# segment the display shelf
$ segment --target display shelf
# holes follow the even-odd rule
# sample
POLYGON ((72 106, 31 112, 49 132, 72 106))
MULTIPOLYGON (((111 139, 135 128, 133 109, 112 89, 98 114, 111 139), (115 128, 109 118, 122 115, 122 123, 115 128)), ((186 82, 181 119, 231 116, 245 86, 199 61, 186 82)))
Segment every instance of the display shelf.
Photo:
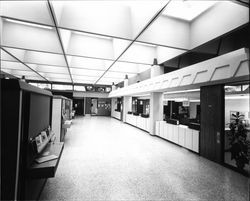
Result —
POLYGON ((47 178, 54 177, 61 157, 64 146, 64 143, 62 142, 58 143, 49 143, 44 150, 38 157, 43 156, 41 155, 47 152, 50 156, 52 154, 58 156, 58 158, 53 160, 48 161, 43 163, 37 163, 34 161, 28 169, 27 167, 27 173, 29 178, 37 179, 40 178, 47 178))

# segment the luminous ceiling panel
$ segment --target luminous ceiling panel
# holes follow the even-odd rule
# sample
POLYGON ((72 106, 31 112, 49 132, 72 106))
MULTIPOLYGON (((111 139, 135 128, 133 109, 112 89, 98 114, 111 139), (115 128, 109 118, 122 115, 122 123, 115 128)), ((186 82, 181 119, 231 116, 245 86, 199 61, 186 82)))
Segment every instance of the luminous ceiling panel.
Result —
MULTIPOLYGON (((56 82, 64 82, 71 83, 71 79, 69 78, 70 79, 60 78, 49 78, 48 77, 49 81, 56 82)), ((46 78, 47 78, 47 77, 46 76, 46 78)))
POLYGON ((81 57, 67 56, 68 62, 69 62, 69 66, 72 67, 82 68, 91 69, 106 70, 107 67, 105 67, 105 62, 104 60, 96 59, 87 58, 81 57))
POLYGON ((51 52, 62 53, 60 44, 55 30, 53 29, 41 28, 10 22, 3 20, 3 33, 2 44, 5 46, 16 47, 28 49, 38 50, 51 52))
POLYGON ((2 16, 8 16, 6 17, 16 18, 20 19, 44 24, 53 25, 47 5, 47 1, 1 1, 0 4, 0 12, 2 16))
POLYGON ((101 58, 114 59, 114 57, 112 45, 112 40, 111 38, 107 39, 94 37, 88 35, 84 35, 76 33, 72 33, 69 46, 67 50, 67 54, 85 56, 101 58))
MULTIPOLYGON (((22 61, 23 61, 25 53, 25 52, 26 51, 17 49, 9 48, 3 48, 6 50, 16 57, 22 61)), ((15 61, 17 60, 4 51, 1 51, 1 58, 2 60, 11 61, 15 61)))
POLYGON ((91 76, 101 76, 104 72, 105 71, 91 70, 82 69, 74 68, 70 68, 71 73, 72 75, 76 75, 91 76))
POLYGON ((190 31, 190 25, 188 22, 165 16, 159 16, 151 26, 139 37, 137 41, 148 42, 148 43, 159 44, 167 46, 175 47, 180 48, 189 49, 189 45, 190 37, 189 35, 190 31))
POLYGON ((71 2, 61 1, 53 1, 53 6, 55 10, 56 15, 59 20, 59 26, 79 30, 113 36, 124 38, 133 39, 145 25, 164 4, 167 1, 154 1, 154 3, 147 1, 140 1, 139 3, 134 1, 78 1, 71 2), (131 23, 136 22, 133 24, 131 23))
POLYGON ((65 74, 69 74, 68 69, 67 67, 50 66, 45 65, 38 65, 36 69, 37 71, 45 73, 56 73, 65 74))
POLYGON ((121 72, 126 73, 137 73, 139 72, 138 65, 138 64, 131 63, 121 62, 116 62, 110 69, 109 71, 121 72))
POLYGON ((96 76, 84 76, 76 75, 72 75, 74 81, 75 80, 79 80, 77 81, 82 80, 83 83, 85 81, 83 80, 95 81, 100 77, 96 76))
POLYGON ((85 80, 83 81, 82 79, 78 80, 79 79, 73 79, 74 81, 74 83, 83 84, 81 83, 88 84, 94 84, 95 82, 91 80, 85 80))
POLYGON ((124 73, 120 72, 122 73, 114 72, 110 72, 110 71, 106 73, 104 77, 107 77, 121 79, 125 79, 125 75, 128 75, 128 77, 131 77, 137 74, 131 73, 124 73))
POLYGON ((18 62, 14 61, 1 61, 1 69, 7 69, 18 70, 27 71, 31 71, 29 68, 22 64, 18 62))
POLYGON ((156 57, 156 46, 151 46, 135 43, 123 54, 123 56, 118 60, 121 61, 128 61, 142 63, 149 64, 153 64, 154 57, 155 59, 156 57))

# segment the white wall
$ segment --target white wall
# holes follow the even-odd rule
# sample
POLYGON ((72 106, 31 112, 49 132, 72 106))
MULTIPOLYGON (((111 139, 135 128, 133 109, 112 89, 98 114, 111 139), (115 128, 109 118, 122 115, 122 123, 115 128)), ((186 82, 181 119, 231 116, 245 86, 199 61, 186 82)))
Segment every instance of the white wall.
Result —
POLYGON ((249 22, 249 8, 245 7, 229 1, 225 1, 217 4, 209 10, 200 16, 191 23, 190 36, 190 47, 191 49, 208 41, 213 39, 238 27, 248 22, 249 22))

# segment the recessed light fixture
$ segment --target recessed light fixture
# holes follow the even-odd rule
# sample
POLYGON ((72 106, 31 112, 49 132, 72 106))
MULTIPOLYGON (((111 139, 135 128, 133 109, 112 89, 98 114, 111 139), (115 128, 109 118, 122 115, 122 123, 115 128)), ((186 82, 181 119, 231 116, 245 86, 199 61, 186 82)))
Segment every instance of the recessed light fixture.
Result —
POLYGON ((87 33, 78 31, 74 31, 73 33, 80 35, 86 36, 89 37, 98 38, 111 40, 111 37, 105 36, 94 34, 87 33))
POLYGON ((184 0, 182 1, 171 1, 171 2, 162 14, 168 16, 177 18, 189 21, 191 21, 197 17, 208 9, 216 3, 219 1, 196 1, 192 1, 184 0))
POLYGON ((44 25, 43 25, 32 23, 25 22, 11 19, 4 19, 9 22, 25 25, 27 26, 31 26, 39 28, 48 29, 52 29, 52 27, 44 25))

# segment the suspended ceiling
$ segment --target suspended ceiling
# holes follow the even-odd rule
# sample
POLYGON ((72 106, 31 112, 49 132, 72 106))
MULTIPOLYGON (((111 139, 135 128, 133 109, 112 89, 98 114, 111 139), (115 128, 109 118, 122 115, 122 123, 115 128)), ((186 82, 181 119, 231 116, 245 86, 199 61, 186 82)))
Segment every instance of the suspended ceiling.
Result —
POLYGON ((233 1, 197 1, 186 0, 158 1, 61 1, 52 0, 48 1, 0 1, 1 55, 1 71, 18 77, 25 76, 27 80, 45 81, 54 83, 59 82, 74 84, 90 84, 111 85, 113 81, 116 84, 124 80, 125 76, 132 77, 150 68, 155 57, 161 63, 183 53, 228 31, 235 28, 245 22, 248 17, 248 7, 233 1), (202 24, 206 23, 210 24, 215 22, 216 17, 221 17, 222 19, 217 18, 217 28, 226 22, 231 24, 215 30, 204 30, 202 24), (219 15, 223 7, 223 12, 228 12, 232 19, 219 15), (203 16, 207 13, 215 17, 210 20, 203 16))

